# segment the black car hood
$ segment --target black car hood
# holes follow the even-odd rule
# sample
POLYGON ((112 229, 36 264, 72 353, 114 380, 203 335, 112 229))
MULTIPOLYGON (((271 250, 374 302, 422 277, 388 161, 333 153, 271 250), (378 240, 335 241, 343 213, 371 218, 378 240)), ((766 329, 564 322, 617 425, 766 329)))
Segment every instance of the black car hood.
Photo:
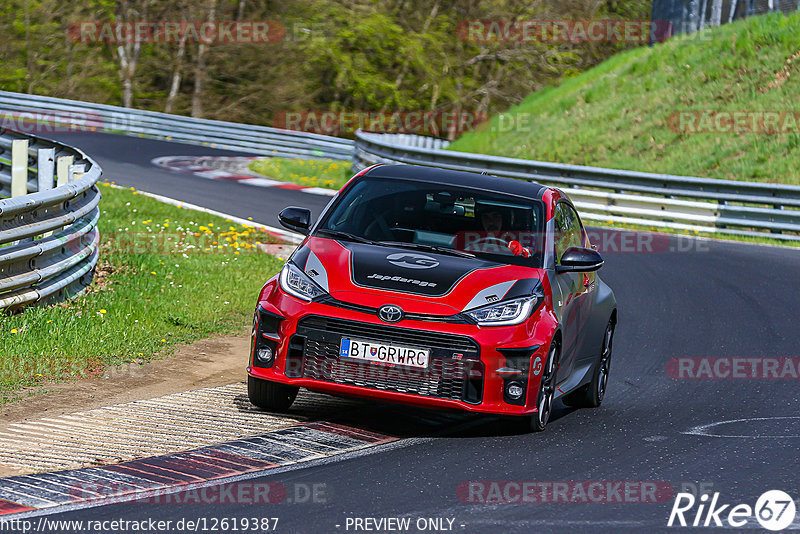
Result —
POLYGON ((405 292, 429 296, 441 296, 447 294, 459 280, 476 270, 498 267, 496 263, 485 260, 441 254, 398 247, 388 247, 350 242, 345 242, 341 245, 350 251, 350 266, 351 278, 356 285, 371 288, 405 292))

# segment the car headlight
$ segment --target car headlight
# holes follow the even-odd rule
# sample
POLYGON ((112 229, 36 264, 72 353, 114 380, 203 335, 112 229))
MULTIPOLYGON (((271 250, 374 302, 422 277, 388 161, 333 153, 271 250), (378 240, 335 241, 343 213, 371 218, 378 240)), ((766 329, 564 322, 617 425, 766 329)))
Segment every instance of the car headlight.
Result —
POLYGON ((303 300, 310 301, 317 297, 327 293, 314 282, 302 271, 292 263, 288 262, 283 268, 280 275, 280 285, 283 290, 291 295, 303 300))
POLYGON ((538 302, 539 297, 534 295, 498 303, 463 312, 468 316, 474 320, 481 326, 497 326, 514 325, 522 323, 528 318, 538 302))

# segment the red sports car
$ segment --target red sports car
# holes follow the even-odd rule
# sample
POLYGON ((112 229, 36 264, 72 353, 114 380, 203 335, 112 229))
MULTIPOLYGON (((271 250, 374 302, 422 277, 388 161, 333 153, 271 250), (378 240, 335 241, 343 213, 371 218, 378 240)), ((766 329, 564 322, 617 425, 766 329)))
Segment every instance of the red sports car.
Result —
POLYGON ((617 311, 614 293, 595 273, 604 263, 589 241, 576 210, 563 191, 529 182, 466 172, 405 165, 377 165, 361 171, 346 184, 312 225, 309 209, 287 207, 278 217, 286 228, 308 235, 280 272, 263 286, 254 318, 248 384, 250 402, 268 411, 286 411, 301 387, 321 392, 431 407, 519 417, 534 432, 545 428, 555 399, 561 397, 568 405, 596 407, 605 397, 617 311))

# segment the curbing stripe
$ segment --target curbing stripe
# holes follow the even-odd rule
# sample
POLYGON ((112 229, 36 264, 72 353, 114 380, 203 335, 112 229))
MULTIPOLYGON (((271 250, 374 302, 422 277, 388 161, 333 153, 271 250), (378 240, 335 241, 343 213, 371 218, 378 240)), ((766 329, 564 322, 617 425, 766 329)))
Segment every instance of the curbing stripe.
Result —
POLYGON ((384 443, 385 436, 361 429, 352 428, 328 422, 314 422, 307 425, 308 428, 317 429, 328 433, 341 435, 365 442, 374 443, 384 443))
POLYGON ((336 450, 343 450, 357 445, 361 441, 344 436, 336 435, 305 427, 293 428, 290 427, 276 432, 276 434, 283 436, 286 440, 296 439, 303 442, 311 444, 319 445, 336 450))
POLYGON ((3 496, 3 498, 20 504, 26 506, 33 508, 51 507, 57 504, 53 501, 37 497, 28 493, 23 485, 21 490, 19 483, 15 485, 9 484, 0 484, 0 492, 3 496))
MULTIPOLYGON (((98 489, 107 485, 112 482, 110 479, 93 476, 89 473, 81 473, 80 478, 75 478, 64 475, 60 473, 46 473, 37 475, 37 477, 60 481, 63 486, 73 489, 79 486, 81 492, 90 492, 98 496, 102 495, 98 489)), ((148 483, 142 479, 137 479, 138 485, 133 485, 127 482, 115 482, 115 486, 121 491, 131 492, 136 491, 140 491, 152 487, 152 483, 148 483)))
POLYGON ((115 472, 99 467, 93 467, 87 468, 60 472, 59 473, 79 481, 91 480, 95 479, 101 483, 107 484, 111 482, 115 484, 124 484, 133 486, 143 489, 150 489, 159 485, 152 481, 132 475, 128 475, 120 472, 115 472))
POLYGON ((126 462, 123 464, 107 466, 104 469, 115 472, 144 479, 162 485, 174 485, 184 483, 187 481, 171 477, 164 472, 148 466, 126 462))
POLYGON ((15 502, 0 499, 0 516, 8 514, 17 513, 35 510, 35 508, 22 505, 15 502))
POLYGON ((175 473, 189 475, 200 480, 205 480, 214 479, 227 476, 230 476, 236 472, 220 467, 214 467, 188 458, 180 459, 167 456, 141 460, 139 462, 143 465, 151 466, 159 469, 163 469, 175 473))
POLYGON ((237 160, 250 161, 253 157, 223 157, 201 156, 162 156, 153 159, 150 163, 174 172, 187 173, 201 178, 230 181, 234 181, 242 184, 260 187, 272 187, 302 191, 306 193, 327 196, 333 196, 339 191, 325 188, 305 186, 293 183, 258 177, 258 175, 246 175, 233 173, 218 169, 211 169, 206 166, 195 164, 200 161, 206 162, 217 160, 227 163, 237 160))
POLYGON ((64 494, 62 490, 54 490, 43 487, 41 483, 37 484, 31 483, 31 481, 20 478, 2 485, 4 488, 9 490, 18 495, 24 496, 45 502, 59 503, 63 498, 64 494))
POLYGON ((321 456, 320 454, 281 443, 278 439, 274 441, 264 437, 261 442, 243 440, 239 440, 229 443, 230 446, 239 450, 241 455, 254 458, 270 457, 278 459, 277 463, 282 464, 301 460, 306 458, 310 455, 317 456, 321 456))
MULTIPOLYGON (((298 448, 318 453, 323 453, 341 450, 341 448, 321 443, 320 442, 302 438, 286 433, 276 435, 271 441, 277 441, 291 445, 298 448)), ((267 438, 250 438, 254 441, 263 441, 267 438)))
POLYGON ((292 462, 291 460, 287 460, 264 452, 250 451, 250 454, 244 454, 248 451, 235 443, 227 443, 219 446, 220 451, 233 455, 243 456, 250 459, 262 461, 271 464, 271 466, 283 465, 292 462))
POLYGON ((220 465, 229 464, 233 465, 235 471, 244 472, 269 468, 274 466, 275 464, 224 452, 226 451, 208 448, 204 448, 186 454, 202 457, 214 462, 218 462, 220 465))
POLYGON ((396 440, 397 438, 330 423, 313 422, 276 430, 259 435, 193 450, 125 462, 120 464, 50 473, 18 476, 0 479, 0 515, 28 512, 39 509, 84 503, 116 502, 140 499, 149 495, 177 488, 192 488, 200 484, 237 477, 249 473, 265 471, 309 460, 333 456, 396 440))

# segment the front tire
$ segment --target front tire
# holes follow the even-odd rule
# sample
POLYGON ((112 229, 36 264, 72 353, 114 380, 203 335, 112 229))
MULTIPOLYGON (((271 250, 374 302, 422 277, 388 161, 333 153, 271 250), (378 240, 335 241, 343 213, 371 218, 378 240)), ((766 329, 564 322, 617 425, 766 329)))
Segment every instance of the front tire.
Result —
POLYGON ((560 340, 554 339, 549 350, 546 364, 542 372, 542 376, 539 389, 537 396, 537 412, 520 419, 522 430, 528 432, 540 432, 544 430, 549 420, 553 407, 556 382, 556 374, 560 352, 560 340))
POLYGON ((589 383, 572 393, 564 397, 563 401, 568 405, 574 407, 581 407, 592 408, 600 406, 606 392, 613 345, 613 338, 615 326, 613 319, 608 322, 604 336, 601 351, 594 369, 592 379, 589 383))
POLYGON ((298 393, 299 388, 248 376, 248 396, 251 403, 256 406, 266 411, 281 413, 285 413, 290 408, 298 393))

